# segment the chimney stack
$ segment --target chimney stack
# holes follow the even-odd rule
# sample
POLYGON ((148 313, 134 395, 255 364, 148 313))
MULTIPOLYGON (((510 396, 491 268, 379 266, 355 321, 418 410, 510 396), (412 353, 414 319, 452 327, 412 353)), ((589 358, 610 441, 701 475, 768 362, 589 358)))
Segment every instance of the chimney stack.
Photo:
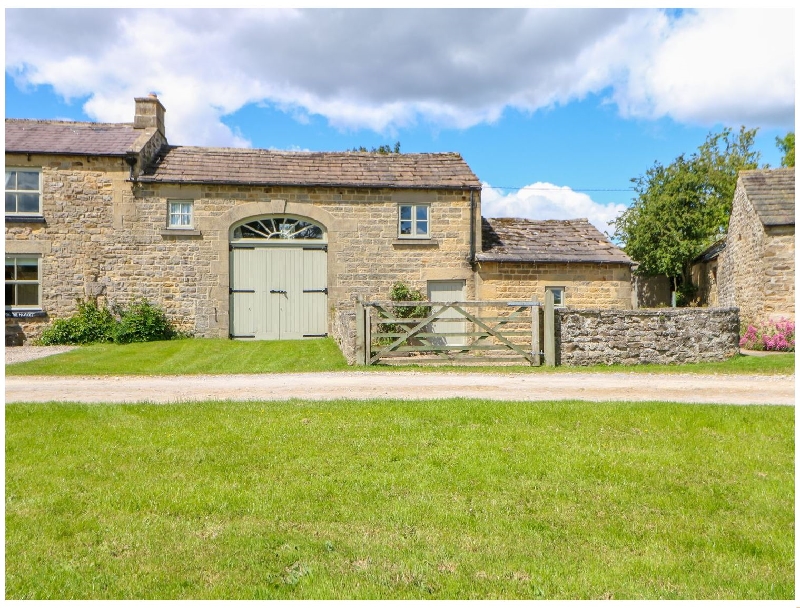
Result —
POLYGON ((164 117, 165 109, 157 97, 156 93, 151 93, 146 97, 135 98, 135 106, 134 129, 144 129, 155 128, 161 135, 165 137, 164 117))

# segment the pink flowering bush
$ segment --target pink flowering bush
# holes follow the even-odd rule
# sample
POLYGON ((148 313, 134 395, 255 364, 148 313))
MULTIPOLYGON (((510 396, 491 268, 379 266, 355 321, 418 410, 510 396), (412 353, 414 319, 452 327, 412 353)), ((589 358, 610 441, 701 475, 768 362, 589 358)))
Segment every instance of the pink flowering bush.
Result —
POLYGON ((747 329, 740 339, 739 347, 751 350, 758 350, 792 352, 795 350, 795 323, 791 320, 782 318, 776 321, 769 321, 758 326, 748 325, 747 329))

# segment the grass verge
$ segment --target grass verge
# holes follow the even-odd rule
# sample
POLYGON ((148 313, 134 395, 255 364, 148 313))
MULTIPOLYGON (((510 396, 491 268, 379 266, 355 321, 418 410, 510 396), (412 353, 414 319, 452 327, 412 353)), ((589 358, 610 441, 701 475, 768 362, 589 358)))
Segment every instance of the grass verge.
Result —
POLYGON ((145 405, 16 404, 6 405, 6 598, 78 598, 477 599, 481 598, 614 599, 792 599, 794 595, 794 412, 793 408, 573 402, 525 403, 444 400, 438 401, 362 401, 145 405))
POLYGON ((338 371, 346 369, 364 371, 420 371, 462 373, 556 373, 567 371, 661 373, 777 374, 794 374, 795 353, 759 357, 737 356, 724 362, 677 365, 657 365, 573 367, 487 366, 475 367, 453 366, 399 366, 383 365, 363 367, 349 367, 332 338, 314 340, 245 342, 221 339, 192 339, 120 345, 108 344, 85 346, 63 354, 6 366, 6 375, 159 375, 317 372, 338 371))

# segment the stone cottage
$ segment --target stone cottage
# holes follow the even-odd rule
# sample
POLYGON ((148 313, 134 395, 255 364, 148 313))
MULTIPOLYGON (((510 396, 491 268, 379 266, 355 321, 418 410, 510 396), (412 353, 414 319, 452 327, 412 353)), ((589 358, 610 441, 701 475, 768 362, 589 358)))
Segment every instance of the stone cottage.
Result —
POLYGON ((583 308, 631 309, 631 259, 612 243, 596 228, 585 219, 565 220, 531 220, 515 218, 482 218, 482 251, 476 255, 477 290, 481 299, 522 300, 534 298, 543 303, 546 291, 553 291, 555 305, 583 308))
POLYGON ((795 232, 795 179, 794 168, 743 171, 740 173, 735 190, 725 247, 719 254, 717 273, 718 302, 721 307, 739 307, 742 325, 783 317, 794 318, 795 232))
MULTIPOLYGON (((626 258, 615 252, 607 259, 598 254, 603 247, 586 222, 559 233, 560 245, 589 237, 593 259, 565 258, 564 272, 553 274, 556 261, 512 253, 510 230, 515 220, 494 220, 481 226, 481 183, 459 154, 314 153, 176 146, 167 144, 163 104, 153 95, 136 99, 134 122, 115 124, 6 119, 6 344, 36 337, 49 320, 74 313, 78 299, 95 298, 105 304, 123 304, 142 297, 162 307, 180 328, 197 336, 248 339, 292 339, 332 334, 342 342, 356 298, 387 299, 393 283, 401 281, 437 300, 495 297, 530 298, 548 287, 562 288, 566 303, 594 300, 616 306, 627 298, 626 258), (487 237, 487 225, 506 246, 506 250, 487 237)), ((548 237, 529 232, 530 238, 548 237)))

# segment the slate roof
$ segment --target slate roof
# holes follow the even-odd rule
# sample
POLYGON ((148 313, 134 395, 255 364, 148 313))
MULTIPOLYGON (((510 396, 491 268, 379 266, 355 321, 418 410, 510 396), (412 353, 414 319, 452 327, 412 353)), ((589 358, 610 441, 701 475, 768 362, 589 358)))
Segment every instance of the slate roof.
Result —
POLYGON ((518 262, 575 262, 590 263, 633 264, 632 260, 623 252, 615 246, 596 228, 585 219, 561 220, 533 220, 514 218, 482 218, 482 252, 476 255, 477 261, 518 262))
POLYGON ((691 263, 705 263, 717 258, 719 255, 726 247, 727 242, 725 237, 722 238, 711 245, 693 259, 691 263))
POLYGON ((67 154, 98 156, 124 156, 126 152, 132 149, 134 143, 143 131, 133 129, 133 124, 125 123, 107 123, 73 122, 45 120, 5 119, 5 151, 21 153, 67 154))
POLYGON ((739 179, 748 197, 762 222, 766 226, 795 225, 795 168, 782 168, 777 169, 753 170, 740 172, 739 179))
POLYGON ((310 186, 337 186, 415 188, 478 189, 481 183, 460 155, 455 153, 389 154, 342 152, 292 152, 255 149, 174 146, 163 148, 159 158, 145 170, 140 180, 144 182, 310 186))

